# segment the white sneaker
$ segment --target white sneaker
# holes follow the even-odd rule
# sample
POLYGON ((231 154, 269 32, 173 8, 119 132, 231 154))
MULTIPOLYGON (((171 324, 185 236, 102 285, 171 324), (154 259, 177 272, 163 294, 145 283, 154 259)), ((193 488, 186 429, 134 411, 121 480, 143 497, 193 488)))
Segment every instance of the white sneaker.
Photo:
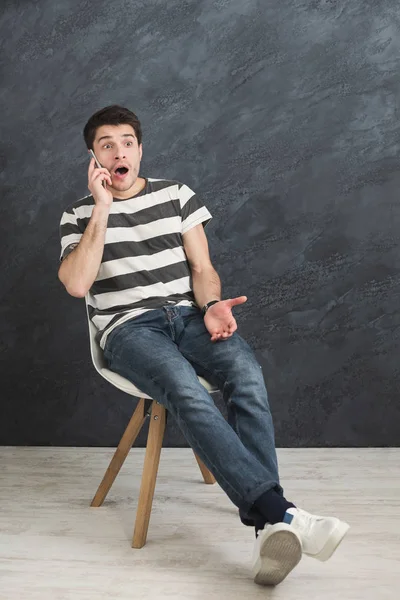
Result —
POLYGON ((349 525, 335 517, 324 517, 311 514, 299 508, 290 508, 285 512, 284 522, 290 525, 300 536, 304 553, 321 561, 325 561, 330 558, 343 539, 349 529, 349 525))
POLYGON ((285 578, 300 561, 302 557, 302 546, 300 537, 293 528, 285 523, 279 523, 272 525, 266 525, 264 529, 260 531, 255 545, 253 575, 255 583, 262 585, 277 585, 285 578))

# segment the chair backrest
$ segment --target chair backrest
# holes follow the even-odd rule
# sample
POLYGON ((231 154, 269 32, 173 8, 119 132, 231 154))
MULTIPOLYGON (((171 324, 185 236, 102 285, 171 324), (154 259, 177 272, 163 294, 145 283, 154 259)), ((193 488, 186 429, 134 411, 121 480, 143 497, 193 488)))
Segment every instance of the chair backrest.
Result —
POLYGON ((104 357, 104 353, 96 339, 97 328, 92 322, 89 317, 88 302, 87 296, 85 296, 86 311, 88 323, 90 348, 92 361, 95 368, 100 375, 111 384, 124 392, 136 397, 150 399, 150 397, 142 392, 132 383, 127 379, 107 368, 107 363, 104 357))
POLYGON ((97 371, 102 375, 101 370, 107 367, 103 352, 100 346, 96 340, 96 336, 97 330, 95 326, 92 322, 89 317, 89 313, 87 296, 85 296, 86 313, 88 322, 89 332, 90 349, 91 353, 92 361, 97 371))

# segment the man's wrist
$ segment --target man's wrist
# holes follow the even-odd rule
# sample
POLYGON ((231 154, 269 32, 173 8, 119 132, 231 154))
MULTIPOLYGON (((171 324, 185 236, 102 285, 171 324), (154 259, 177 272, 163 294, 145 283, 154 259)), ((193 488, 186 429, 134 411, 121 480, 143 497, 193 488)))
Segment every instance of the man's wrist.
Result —
POLYGON ((201 309, 201 310, 203 317, 204 317, 209 308, 213 305, 221 301, 218 299, 214 299, 205 304, 201 309))
POLYGON ((111 205, 99 204, 95 204, 95 205, 92 212, 92 217, 90 217, 94 220, 99 219, 107 219, 107 221, 111 210, 111 205))

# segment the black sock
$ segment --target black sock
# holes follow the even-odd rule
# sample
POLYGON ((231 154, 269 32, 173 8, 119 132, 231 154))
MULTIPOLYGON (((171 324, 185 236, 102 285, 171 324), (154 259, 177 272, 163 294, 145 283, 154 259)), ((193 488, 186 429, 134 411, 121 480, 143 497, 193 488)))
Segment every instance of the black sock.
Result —
POLYGON ((261 513, 265 519, 265 521, 271 524, 282 522, 286 511, 291 508, 296 506, 292 503, 288 502, 283 496, 277 493, 275 489, 271 489, 262 494, 254 503, 254 505, 261 513))

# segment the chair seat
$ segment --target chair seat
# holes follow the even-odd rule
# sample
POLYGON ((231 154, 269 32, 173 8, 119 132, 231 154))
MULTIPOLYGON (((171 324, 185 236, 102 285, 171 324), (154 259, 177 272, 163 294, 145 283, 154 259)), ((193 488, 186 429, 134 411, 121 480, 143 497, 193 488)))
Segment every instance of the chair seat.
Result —
MULTIPOLYGON (((153 399, 141 391, 132 383, 127 379, 116 373, 104 367, 99 369, 100 374, 113 385, 119 389, 131 395, 136 397, 148 399, 153 399)), ((198 377, 201 384, 205 387, 208 392, 213 393, 219 390, 212 385, 202 377, 198 377)))

